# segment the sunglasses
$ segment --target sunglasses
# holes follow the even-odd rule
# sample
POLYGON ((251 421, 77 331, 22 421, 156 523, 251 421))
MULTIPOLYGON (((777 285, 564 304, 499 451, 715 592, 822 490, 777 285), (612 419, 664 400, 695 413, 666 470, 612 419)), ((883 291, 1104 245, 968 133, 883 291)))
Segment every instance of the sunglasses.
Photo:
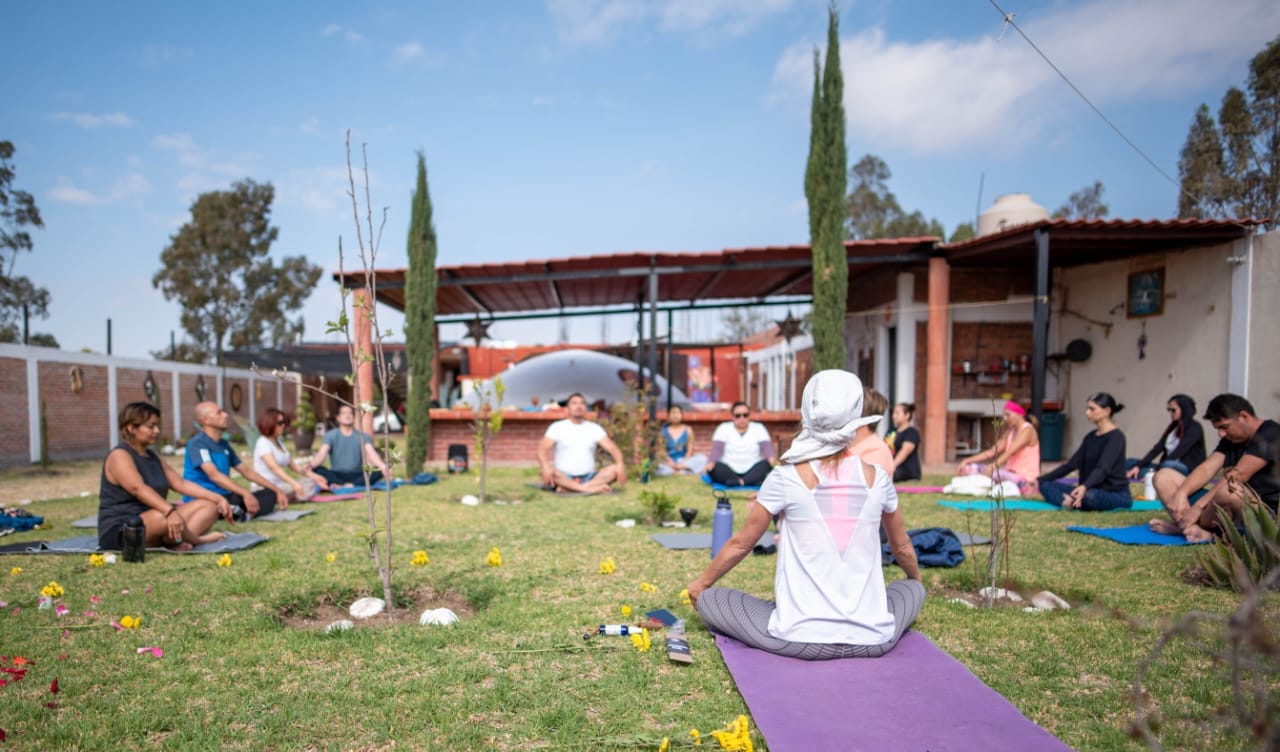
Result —
POLYGON ((733 413, 732 416, 734 418, 745 418, 749 417, 749 413, 733 413))
POLYGON ((1167 412, 1171 414, 1177 412, 1177 408, 1166 408, 1167 412))

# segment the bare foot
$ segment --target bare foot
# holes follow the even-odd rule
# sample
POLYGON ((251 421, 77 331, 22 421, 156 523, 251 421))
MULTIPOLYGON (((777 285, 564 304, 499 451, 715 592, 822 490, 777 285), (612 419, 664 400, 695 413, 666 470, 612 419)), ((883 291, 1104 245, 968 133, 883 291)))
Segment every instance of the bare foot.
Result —
POLYGON ((225 540, 226 534, 222 532, 213 532, 197 537, 196 544, 199 545, 225 540))
POLYGON ((1150 530, 1157 533, 1167 535, 1181 535, 1184 533, 1177 524, 1167 519, 1151 519, 1148 524, 1150 530))
POLYGON ((1187 527, 1183 532, 1187 540, 1192 543, 1207 542, 1213 541, 1213 534, 1197 525, 1194 524, 1187 527))
POLYGON ((175 544, 165 544, 167 549, 174 552, 184 552, 193 550, 193 545, 186 541, 180 541, 175 544))

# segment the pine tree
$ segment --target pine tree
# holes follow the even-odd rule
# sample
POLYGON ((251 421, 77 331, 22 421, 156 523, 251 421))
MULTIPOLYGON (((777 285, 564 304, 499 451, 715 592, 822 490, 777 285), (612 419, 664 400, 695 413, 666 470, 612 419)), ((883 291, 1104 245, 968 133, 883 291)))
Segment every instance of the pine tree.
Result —
POLYGON ((845 248, 844 213, 847 156, 845 142, 845 120, 843 104, 843 79, 840 64, 837 10, 832 5, 828 11, 829 19, 826 58, 822 73, 821 97, 813 108, 810 164, 817 174, 810 206, 811 224, 811 242, 813 258, 813 310, 814 366, 816 370, 845 367, 846 349, 844 339, 844 328, 847 299, 848 268, 845 248))
POLYGON ((1218 131, 1207 105, 1202 104, 1197 111, 1180 156, 1179 165, 1180 186, 1178 212, 1180 218, 1205 218, 1214 216, 1220 203, 1220 190, 1223 179, 1223 150, 1218 131))
POLYGON ((417 182, 412 201, 407 253, 409 265, 406 281, 405 332, 410 384, 406 416, 407 443, 406 466, 415 472, 423 467, 429 447, 430 431, 431 382, 437 347, 435 325, 437 273, 436 268, 436 237, 432 216, 432 207, 428 189, 425 156, 418 152, 417 182))

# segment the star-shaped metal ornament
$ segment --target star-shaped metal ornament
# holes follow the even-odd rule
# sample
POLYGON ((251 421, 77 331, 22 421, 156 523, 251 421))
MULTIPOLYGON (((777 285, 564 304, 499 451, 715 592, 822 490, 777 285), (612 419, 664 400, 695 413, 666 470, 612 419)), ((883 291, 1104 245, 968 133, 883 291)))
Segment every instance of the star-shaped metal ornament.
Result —
POLYGON ((488 322, 484 322, 478 316, 473 320, 466 323, 468 337, 474 339, 478 347, 482 341, 487 335, 488 328, 492 325, 492 321, 488 322))
POLYGON ((789 310, 787 316, 784 320, 779 320, 775 321, 779 329, 777 336, 782 337, 790 344, 791 340, 802 333, 803 320, 795 318, 789 310))

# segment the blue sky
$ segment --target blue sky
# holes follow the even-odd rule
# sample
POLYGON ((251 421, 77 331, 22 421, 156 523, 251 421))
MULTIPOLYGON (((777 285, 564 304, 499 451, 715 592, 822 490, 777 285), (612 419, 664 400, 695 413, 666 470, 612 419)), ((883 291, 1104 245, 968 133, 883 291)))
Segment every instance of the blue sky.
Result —
MULTIPOLYGON (((52 291, 51 317, 32 326, 55 335, 64 348, 105 350, 105 321, 113 319, 114 353, 142 357, 167 345, 180 313, 149 283, 169 237, 186 219, 194 196, 247 177, 275 185, 276 256, 304 254, 327 272, 306 306, 307 339, 318 340, 339 306, 328 275, 338 267, 337 238, 355 242, 344 158, 344 132, 368 147, 374 206, 390 208, 377 265, 402 267, 417 149, 426 152, 441 265, 646 250, 697 251, 808 240, 803 193, 813 46, 825 42, 826 0, 497 0, 487 3, 381 3, 362 9, 348 3, 23 3, 6 9, 7 38, 0 55, 8 80, 0 137, 16 143, 17 186, 34 193, 47 225, 16 269, 52 291)), ((1000 194, 1026 191, 1050 210, 1094 179, 1103 181, 1114 218, 1168 218, 1176 211, 1176 189, 1121 142, 1010 29, 1001 39, 1001 16, 988 0, 843 1, 839 3, 850 159, 877 153, 894 171, 890 186, 905 207, 939 218, 949 230, 975 216, 979 177, 985 174, 984 207, 1000 194)), ((1244 83, 1248 61, 1280 28, 1280 4, 1265 0, 1121 0, 1070 2, 1002 0, 1022 28, 1156 162, 1176 177, 1177 156, 1195 109, 1202 100, 1215 109, 1227 86, 1244 83)), ((529 343, 556 341, 556 322, 495 325, 493 335, 529 343)), ((722 327, 710 318, 679 323, 679 338, 716 336, 722 327)), ((597 320, 574 320, 569 331, 573 341, 598 341, 605 330, 597 320)), ((628 340, 633 324, 615 320, 606 327, 610 341, 628 340)), ((398 317, 383 312, 383 326, 399 327, 398 317)))

